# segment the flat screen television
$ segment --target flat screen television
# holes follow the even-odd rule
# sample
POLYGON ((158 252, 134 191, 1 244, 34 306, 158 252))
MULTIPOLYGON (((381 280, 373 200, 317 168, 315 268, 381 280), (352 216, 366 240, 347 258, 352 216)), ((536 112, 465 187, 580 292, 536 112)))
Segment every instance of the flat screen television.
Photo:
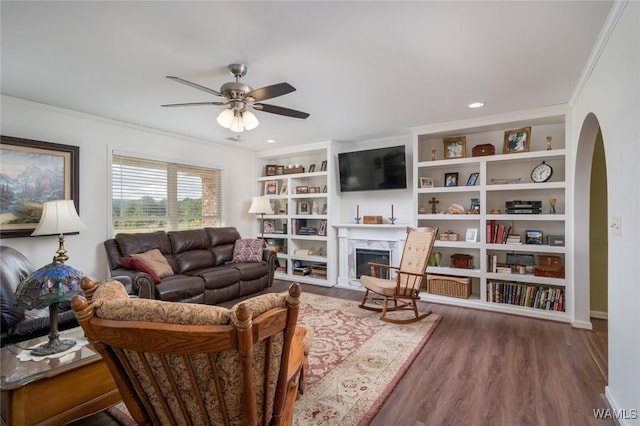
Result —
POLYGON ((405 145, 358 151, 338 153, 340 187, 341 192, 383 190, 406 189, 406 168, 405 145))

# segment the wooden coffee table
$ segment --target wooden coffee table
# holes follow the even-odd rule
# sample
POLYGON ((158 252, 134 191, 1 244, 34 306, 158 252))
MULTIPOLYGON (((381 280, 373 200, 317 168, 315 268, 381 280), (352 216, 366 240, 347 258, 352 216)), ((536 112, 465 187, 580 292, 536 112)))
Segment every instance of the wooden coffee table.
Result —
MULTIPOLYGON (((111 374, 99 355, 88 346, 59 358, 51 358, 40 361, 20 361, 17 357, 24 349, 48 341, 47 336, 3 347, 0 352, 1 368, 0 382, 2 423, 9 425, 33 425, 37 424, 62 425, 74 420, 99 412, 119 402, 121 398, 111 374)), ((61 332, 61 338, 76 338, 84 336, 80 327, 61 332)))

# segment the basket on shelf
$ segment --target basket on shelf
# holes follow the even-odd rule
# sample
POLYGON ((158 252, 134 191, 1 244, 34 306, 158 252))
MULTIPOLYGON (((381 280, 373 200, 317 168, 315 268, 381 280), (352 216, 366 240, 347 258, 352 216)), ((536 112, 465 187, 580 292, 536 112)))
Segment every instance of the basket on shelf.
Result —
POLYGON ((469 298, 471 294, 471 277, 459 277, 440 275, 427 274, 427 292, 433 294, 455 297, 462 298, 469 298))

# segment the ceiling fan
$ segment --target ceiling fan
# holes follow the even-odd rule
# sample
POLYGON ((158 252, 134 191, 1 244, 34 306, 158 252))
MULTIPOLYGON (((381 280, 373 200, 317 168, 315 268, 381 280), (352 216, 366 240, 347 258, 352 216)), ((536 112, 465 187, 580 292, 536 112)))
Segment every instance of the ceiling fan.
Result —
POLYGON ((258 126, 259 122, 255 116, 248 108, 256 110, 285 116, 303 119, 310 117, 308 113, 273 105, 261 103, 261 101, 288 94, 296 90, 293 86, 285 82, 254 89, 238 80, 247 74, 247 66, 243 64, 232 64, 227 67, 235 78, 235 82, 228 82, 222 85, 219 91, 211 89, 175 76, 165 76, 167 78, 213 95, 220 97, 220 101, 198 102, 160 105, 164 107, 199 106, 204 105, 212 105, 229 106, 218 115, 217 120, 220 125, 237 133, 253 129, 258 126))

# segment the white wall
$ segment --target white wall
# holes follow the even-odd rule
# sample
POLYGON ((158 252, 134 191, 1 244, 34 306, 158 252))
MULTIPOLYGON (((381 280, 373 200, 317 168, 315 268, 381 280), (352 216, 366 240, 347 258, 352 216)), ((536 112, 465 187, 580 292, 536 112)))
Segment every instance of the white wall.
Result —
MULTIPOLYGON (((412 225, 415 217, 412 204, 413 172, 413 141, 411 133, 399 136, 375 139, 341 145, 341 152, 345 152, 405 145, 407 176, 407 189, 401 190, 389 190, 339 193, 341 201, 341 211, 339 217, 340 223, 355 223, 354 219, 356 215, 356 205, 360 207, 360 216, 382 216, 384 223, 388 223, 391 211, 391 205, 394 204, 394 215, 397 219, 396 224, 412 225)), ((335 169, 336 177, 336 190, 340 191, 337 162, 335 169)))
MULTIPOLYGON (((620 18, 586 83, 576 98, 573 111, 573 136, 578 139, 586 118, 592 112, 597 118, 603 135, 606 157, 609 223, 614 215, 622 218, 622 235, 616 236, 609 232, 608 274, 609 292, 608 322, 609 336, 608 349, 609 383, 605 393, 614 408, 628 410, 626 419, 621 419, 622 424, 640 424, 640 406, 640 282, 638 270, 640 255, 640 233, 639 226, 640 196, 638 172, 640 161, 640 66, 640 2, 616 3, 617 8, 624 7, 620 18), (635 409, 636 416, 628 412, 635 409)), ((589 228, 579 220, 588 220, 588 216, 576 214, 576 231, 589 228)))
MULTIPOLYGON (((102 242, 109 237, 108 210, 111 206, 108 202, 108 169, 112 150, 134 153, 148 153, 156 157, 220 167, 226 171, 226 226, 236 226, 243 237, 252 235, 255 216, 247 214, 255 186, 254 152, 233 147, 163 133, 152 130, 9 97, 1 96, 2 116, 1 131, 3 135, 76 146, 80 146, 80 217, 88 227, 88 231, 65 237, 65 246, 70 257, 69 264, 95 279, 105 279, 108 275, 108 268, 102 242)), ((20 251, 37 267, 50 262, 57 248, 57 237, 26 237, 3 239, 0 244, 13 247, 20 251)))

